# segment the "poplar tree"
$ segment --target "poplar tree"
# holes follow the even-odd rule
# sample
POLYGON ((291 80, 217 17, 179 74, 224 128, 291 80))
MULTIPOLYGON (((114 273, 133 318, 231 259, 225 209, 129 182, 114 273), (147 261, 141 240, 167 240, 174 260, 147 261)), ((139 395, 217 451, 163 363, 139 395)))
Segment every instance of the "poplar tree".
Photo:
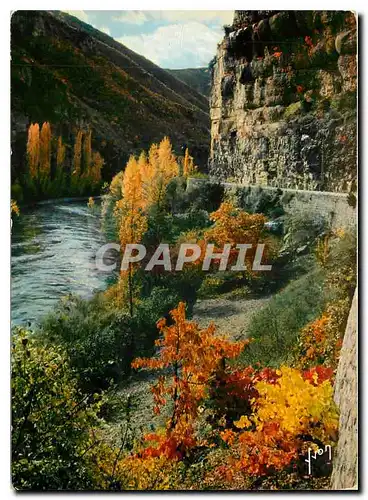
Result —
POLYGON ((28 132, 27 151, 28 167, 31 178, 34 179, 38 177, 39 164, 40 152, 40 141, 39 124, 37 123, 33 124, 33 122, 29 127, 28 132))
POLYGON ((73 173, 75 176, 79 177, 81 170, 81 163, 82 145, 83 131, 79 129, 76 136, 75 140, 74 149, 74 155, 73 164, 74 168, 73 173))
POLYGON ((49 179, 50 175, 51 159, 51 128, 49 122, 44 122, 41 129, 40 136, 39 169, 40 173, 44 179, 49 179))

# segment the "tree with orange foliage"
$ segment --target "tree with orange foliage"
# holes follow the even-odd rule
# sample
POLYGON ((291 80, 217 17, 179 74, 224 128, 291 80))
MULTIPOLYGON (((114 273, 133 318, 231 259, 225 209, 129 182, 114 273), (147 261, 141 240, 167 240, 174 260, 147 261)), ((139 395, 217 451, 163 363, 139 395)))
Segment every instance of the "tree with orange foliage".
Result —
POLYGON ((157 434, 146 436, 146 440, 155 441, 157 447, 150 447, 144 451, 154 456, 164 454, 179 458, 196 442, 194 434, 194 421, 198 414, 199 405, 204 398, 210 381, 226 358, 231 359, 237 357, 249 341, 237 342, 232 342, 224 336, 215 336, 216 329, 213 323, 204 329, 200 329, 197 323, 186 320, 185 309, 185 303, 180 302, 177 308, 170 312, 174 325, 168 326, 165 319, 160 320, 157 325, 161 333, 161 337, 156 341, 156 345, 159 349, 157 358, 138 358, 131 363, 134 368, 165 370, 165 374, 160 376, 157 383, 152 387, 155 403, 154 412, 160 414, 160 408, 167 403, 167 398, 171 399, 173 407, 164 435, 157 434))
POLYGON ((205 237, 206 243, 213 242, 220 252, 223 248, 224 244, 231 244, 229 263, 235 262, 239 250, 235 247, 239 244, 248 244, 253 246, 247 250, 244 261, 248 262, 248 272, 252 269, 250 263, 253 262, 257 244, 260 243, 265 223, 267 219, 263 214, 250 214, 235 206, 229 202, 223 202, 220 206, 218 210, 210 214, 210 218, 215 224, 205 232, 205 237))
MULTIPOLYGON (((143 211, 145 204, 143 197, 142 177, 135 157, 131 156, 128 162, 125 170, 122 184, 123 198, 116 202, 115 211, 115 215, 119 218, 120 224, 119 235, 121 250, 123 253, 128 243, 139 243, 143 235, 147 229, 147 218, 143 211)), ((134 300, 133 285, 133 270, 132 263, 129 263, 129 269, 120 273, 118 288, 120 288, 121 293, 124 289, 124 283, 128 281, 129 308, 131 316, 133 313, 133 304, 134 300)), ((120 297, 120 301, 124 297, 120 297)))
POLYGON ((82 144, 83 134, 82 130, 78 130, 75 140, 74 146, 74 150, 73 167, 74 167, 73 174, 77 179, 80 175, 81 169, 82 144))
POLYGON ((40 136, 40 152, 39 159, 40 157, 39 166, 39 171, 41 176, 45 179, 49 179, 50 175, 51 159, 51 128, 49 122, 44 122, 41 129, 40 136))
POLYGON ((28 131, 27 154, 28 161, 28 165, 30 176, 34 179, 38 177, 39 170, 40 148, 40 137, 39 124, 37 123, 33 124, 33 122, 29 127, 28 131))

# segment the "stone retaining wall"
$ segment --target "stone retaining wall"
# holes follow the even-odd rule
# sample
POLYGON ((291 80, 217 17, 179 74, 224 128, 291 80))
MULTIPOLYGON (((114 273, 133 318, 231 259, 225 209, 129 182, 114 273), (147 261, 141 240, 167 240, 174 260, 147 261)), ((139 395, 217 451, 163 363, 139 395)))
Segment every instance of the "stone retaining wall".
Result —
MULTIPOLYGON (((251 185, 247 186, 237 183, 223 182, 226 191, 231 191, 240 188, 262 192, 262 190, 272 192, 281 192, 280 200, 286 213, 293 214, 299 213, 302 214, 315 214, 327 216, 330 220, 332 229, 347 227, 353 227, 356 225, 357 211, 349 202, 349 195, 345 193, 326 192, 276 188, 255 186, 251 185)), ((204 179, 190 178, 188 181, 188 189, 197 183, 208 182, 204 179)))

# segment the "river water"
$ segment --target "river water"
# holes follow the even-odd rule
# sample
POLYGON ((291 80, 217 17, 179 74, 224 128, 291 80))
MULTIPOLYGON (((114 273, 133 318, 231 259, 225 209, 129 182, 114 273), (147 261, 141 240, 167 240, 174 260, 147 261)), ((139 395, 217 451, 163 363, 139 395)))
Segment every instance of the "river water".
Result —
POLYGON ((56 203, 24 208, 14 222, 12 227, 11 262, 11 319, 13 325, 25 325, 32 326, 51 310, 61 297, 71 293, 77 294, 84 298, 88 298, 96 291, 106 288, 108 275, 95 267, 95 253, 106 241, 101 231, 99 214, 88 209, 86 202, 56 203))

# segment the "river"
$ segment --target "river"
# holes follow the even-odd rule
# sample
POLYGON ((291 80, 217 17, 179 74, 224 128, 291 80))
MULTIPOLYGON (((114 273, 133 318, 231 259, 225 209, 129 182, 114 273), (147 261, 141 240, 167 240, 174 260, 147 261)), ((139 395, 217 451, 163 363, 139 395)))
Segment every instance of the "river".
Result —
POLYGON ((22 208, 20 216, 13 222, 11 249, 11 315, 12 325, 25 325, 32 326, 51 310, 61 297, 71 293, 77 294, 84 298, 88 298, 96 291, 106 288, 108 275, 95 268, 95 252, 106 242, 100 227, 99 211, 95 212, 90 210, 85 202, 56 202, 29 208, 22 208))

